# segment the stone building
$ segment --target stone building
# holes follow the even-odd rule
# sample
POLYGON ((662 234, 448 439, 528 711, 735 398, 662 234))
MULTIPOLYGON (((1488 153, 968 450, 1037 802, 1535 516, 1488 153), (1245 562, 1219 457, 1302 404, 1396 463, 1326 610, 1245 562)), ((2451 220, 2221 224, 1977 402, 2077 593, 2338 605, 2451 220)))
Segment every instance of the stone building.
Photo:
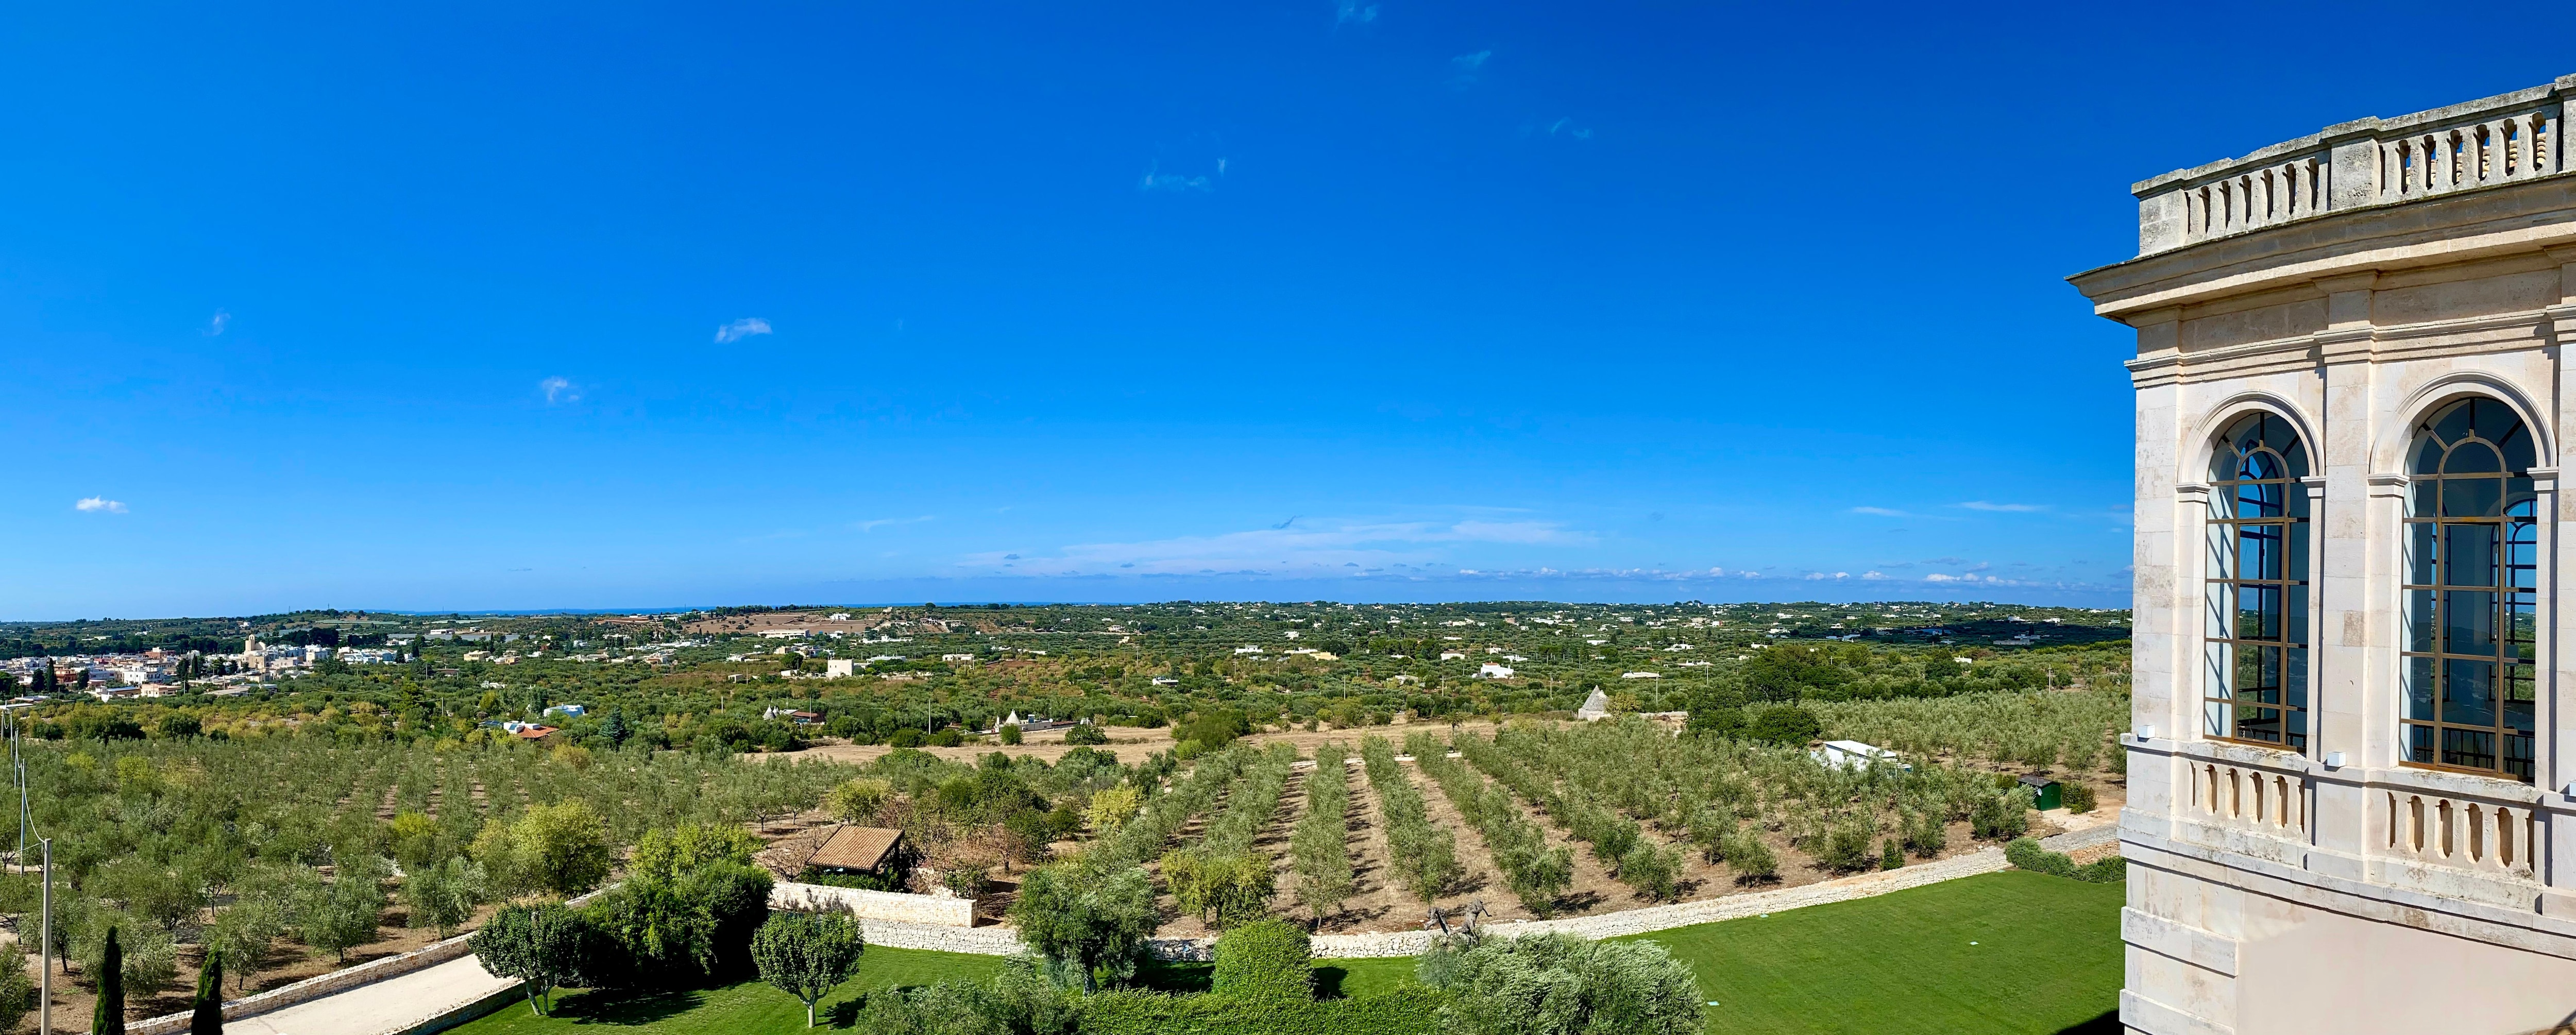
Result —
POLYGON ((2231 159, 2138 182, 2139 255, 2071 278, 2100 314, 2136 329, 2135 700, 2122 840, 2130 865, 2122 1021, 2137 1032, 2524 1033, 2576 1023, 2576 768, 2576 683, 2557 637, 2576 623, 2556 607, 2555 579, 2576 546, 2559 542, 2558 439, 2576 420, 2576 369, 2560 351, 2576 337, 2576 168, 2565 137, 2576 75, 2539 87, 2403 117, 2349 122, 2231 159))

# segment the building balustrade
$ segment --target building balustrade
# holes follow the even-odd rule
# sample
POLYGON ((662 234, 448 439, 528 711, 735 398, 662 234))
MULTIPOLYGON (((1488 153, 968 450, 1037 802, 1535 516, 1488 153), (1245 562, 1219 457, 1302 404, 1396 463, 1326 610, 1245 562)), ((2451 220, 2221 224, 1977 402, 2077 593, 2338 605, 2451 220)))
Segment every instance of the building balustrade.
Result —
POLYGON ((2421 200, 2464 190, 2576 172, 2565 156, 2565 119, 2569 101, 2576 98, 2576 75, 2547 85, 2392 119, 2369 118, 2342 124, 2241 157, 2168 173, 2132 185, 2140 206, 2140 256, 2341 211, 2421 200))

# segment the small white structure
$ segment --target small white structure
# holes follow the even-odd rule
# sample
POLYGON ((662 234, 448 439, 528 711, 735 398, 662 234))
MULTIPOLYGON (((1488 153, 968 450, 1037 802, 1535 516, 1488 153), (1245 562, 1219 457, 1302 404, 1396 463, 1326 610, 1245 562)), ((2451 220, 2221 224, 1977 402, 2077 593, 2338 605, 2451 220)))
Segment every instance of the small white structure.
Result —
POLYGON ((828 659, 826 663, 826 678, 841 678, 855 675, 858 663, 853 659, 828 659))
POLYGON ((1657 679, 1661 678, 1660 673, 1654 672, 1626 672, 1621 675, 1621 679, 1657 679))
POLYGON ((1513 678, 1514 669, 1509 666, 1497 663, 1488 662, 1481 665, 1476 674, 1476 678, 1503 679, 1513 678))
POLYGON ((1865 769, 1875 762, 1897 767, 1901 771, 1911 772, 1913 767, 1902 762, 1895 752, 1861 742, 1848 740, 1826 741, 1820 748, 1810 752, 1812 757, 1830 767, 1849 770, 1865 769))
POLYGON ((1576 719, 1583 721, 1595 721, 1609 717, 1609 701, 1605 693, 1596 687, 1576 713, 1576 719))
POLYGON ((573 718, 579 718, 586 715, 586 709, 584 705, 567 703, 553 705, 545 709, 543 714, 551 715, 560 714, 573 718))

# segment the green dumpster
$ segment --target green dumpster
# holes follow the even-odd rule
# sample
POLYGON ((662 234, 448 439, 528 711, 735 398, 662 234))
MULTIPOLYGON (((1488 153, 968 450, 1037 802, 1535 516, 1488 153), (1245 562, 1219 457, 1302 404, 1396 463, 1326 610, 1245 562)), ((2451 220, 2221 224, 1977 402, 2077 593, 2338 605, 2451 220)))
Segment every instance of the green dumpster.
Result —
POLYGON ((2062 807, 2062 788, 2059 782, 2038 773, 2021 776, 2018 782, 2031 791, 2036 808, 2043 811, 2062 807))

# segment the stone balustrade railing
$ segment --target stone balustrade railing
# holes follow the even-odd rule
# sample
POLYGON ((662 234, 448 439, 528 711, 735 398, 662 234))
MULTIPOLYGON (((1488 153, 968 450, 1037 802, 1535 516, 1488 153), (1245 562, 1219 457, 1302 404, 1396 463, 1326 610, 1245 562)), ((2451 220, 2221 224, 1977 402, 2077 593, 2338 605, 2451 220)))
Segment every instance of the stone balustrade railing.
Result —
POLYGON ((2576 171, 2567 154, 2565 121, 2570 100, 2576 100, 2576 74, 2548 84, 2463 104, 2387 119, 2371 118, 2341 124, 2237 158, 2168 173, 2132 185, 2139 202, 2139 252, 2142 256, 2335 212, 2416 201, 2464 190, 2507 184, 2576 171))

